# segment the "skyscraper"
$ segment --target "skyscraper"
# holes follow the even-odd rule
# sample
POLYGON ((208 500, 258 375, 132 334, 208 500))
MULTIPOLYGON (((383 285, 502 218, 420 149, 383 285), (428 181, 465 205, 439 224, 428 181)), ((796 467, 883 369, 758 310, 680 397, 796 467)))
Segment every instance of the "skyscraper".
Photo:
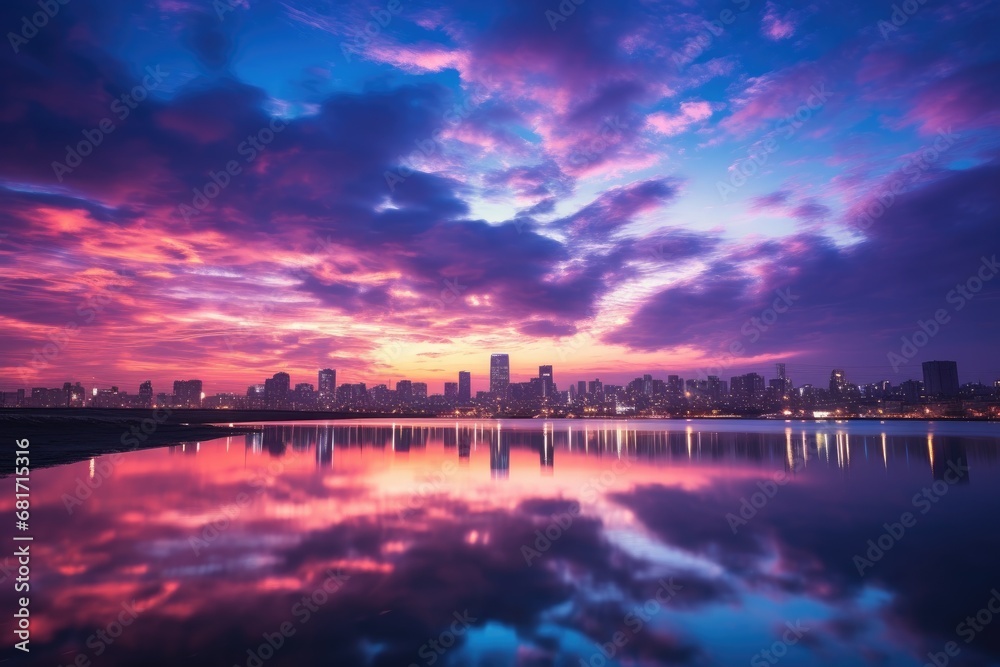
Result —
POLYGON ((588 382, 588 394, 598 401, 604 401, 604 388, 602 382, 598 379, 588 382))
POLYGON ((202 380, 188 380, 186 381, 174 381, 173 385, 175 401, 179 407, 192 408, 201 408, 202 380))
POLYGON ((287 409, 289 403, 291 386, 289 373, 279 372, 274 374, 272 378, 265 380, 264 398, 265 402, 265 407, 269 409, 287 409))
POLYGON ((456 400, 458 395, 458 383, 454 382, 444 382, 444 397, 449 400, 452 401, 456 400))
POLYGON ((401 380, 396 383, 396 395, 398 402, 405 405, 411 403, 413 399, 413 385, 412 381, 406 380, 401 380))
POLYGON ((550 365, 539 366, 539 378, 541 381, 541 385, 542 397, 551 397, 555 390, 553 375, 553 367, 550 365))
POLYGON ((503 396, 510 382, 509 354, 492 354, 490 368, 490 392, 498 396, 503 396))
POLYGON ((764 391, 765 384, 763 376, 756 373, 750 373, 740 376, 731 377, 730 384, 730 392, 734 401, 741 406, 748 407, 756 405, 758 398, 761 397, 764 391))
POLYGON ((949 398, 956 398, 959 394, 959 384, 957 368, 957 363, 953 361, 926 361, 922 365, 925 392, 928 397, 949 398))
POLYGON ((332 369, 323 369, 318 372, 318 396, 321 406, 328 405, 334 401, 336 388, 336 370, 332 369))
POLYGON ((142 408, 151 408, 153 405, 153 393, 151 381, 148 380, 140 384, 139 391, 140 403, 142 408))
POLYGON ((786 374, 786 363, 777 363, 776 366, 777 379, 779 380, 778 386, 780 391, 786 393, 791 390, 791 383, 786 374))
POLYGON ((412 397, 414 401, 426 401, 428 394, 427 382, 412 382, 412 397))
POLYGON ((471 399, 471 373, 467 371, 459 371, 458 392, 458 400, 463 403, 468 403, 471 399))
POLYGON ((843 369, 834 369, 831 373, 829 388, 831 395, 836 396, 840 396, 846 391, 847 385, 846 375, 843 369))

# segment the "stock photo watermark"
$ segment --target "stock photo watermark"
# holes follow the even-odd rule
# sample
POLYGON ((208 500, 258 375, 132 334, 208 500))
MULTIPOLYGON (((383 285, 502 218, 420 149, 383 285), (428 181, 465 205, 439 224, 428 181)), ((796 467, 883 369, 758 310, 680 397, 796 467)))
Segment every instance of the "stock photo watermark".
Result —
MULTIPOLYGON (((63 182, 64 176, 71 173, 104 142, 105 138, 117 129, 116 121, 109 117, 104 117, 95 128, 82 130, 83 139, 73 145, 65 145, 66 152, 63 162, 53 161, 51 165, 58 182, 63 182)), ((157 88, 169 72, 162 72, 159 65, 155 67, 147 66, 141 83, 114 100, 109 107, 110 112, 121 122, 125 121, 137 106, 149 97, 150 91, 157 88)))
MULTIPOLYGON (((471 616, 467 609, 462 612, 453 612, 454 621, 435 638, 431 638, 418 649, 418 656, 423 659, 423 664, 430 666, 434 664, 451 648, 457 643, 459 637, 463 636, 479 618, 471 616)), ((410 663, 409 667, 420 667, 419 663, 410 663)))
MULTIPOLYGON (((347 574, 327 568, 325 580, 308 595, 305 595, 290 608, 289 614, 298 621, 299 626, 305 625, 330 600, 332 595, 340 591, 351 577, 347 574)), ((298 629, 292 621, 286 620, 279 624, 273 632, 262 633, 263 642, 257 646, 245 649, 247 657, 243 664, 247 667, 261 667, 269 660, 285 645, 286 641, 295 635, 298 629)), ((238 663, 233 667, 241 667, 238 663)))
POLYGON ((468 285, 462 285, 458 278, 452 279, 445 278, 441 281, 444 286, 440 291, 436 298, 431 300, 431 305, 439 309, 444 309, 463 300, 462 294, 468 289, 468 285))
POLYGON ((459 469, 455 462, 448 460, 442 464, 441 469, 423 480, 401 505, 398 511, 398 516, 401 521, 423 508, 428 498, 444 489, 450 479, 459 469))
POLYGON ((890 35, 900 30, 903 26, 907 24, 912 17, 918 13, 928 0, 905 0, 900 3, 895 3, 891 6, 892 12, 888 19, 880 19, 876 24, 884 40, 888 41, 890 35))
POLYGON ((751 0, 730 0, 737 7, 738 13, 729 8, 723 9, 719 14, 717 19, 704 22, 705 28, 695 36, 686 41, 681 51, 674 53, 672 59, 679 72, 692 62, 701 56, 712 44, 714 39, 723 35, 727 27, 733 24, 738 16, 747 10, 751 4, 751 0))
POLYGON ((224 20, 226 14, 230 12, 234 11, 238 8, 249 9, 249 0, 213 0, 212 5, 220 21, 224 20))
MULTIPOLYGON (((990 591, 991 596, 984 605, 973 615, 968 616, 956 626, 955 633, 964 640, 964 644, 969 644, 977 638, 993 621, 995 616, 1000 616, 1000 591, 994 588, 990 591)), ((960 655, 962 649, 956 641, 947 641, 940 651, 932 651, 927 653, 927 661, 924 667, 946 667, 952 660, 960 655)))
MULTIPOLYGON (((418 171, 417 164, 423 159, 428 159, 443 150, 444 135, 448 129, 439 126, 428 138, 414 140, 415 150, 405 156, 401 155, 398 159, 398 166, 393 170, 387 170, 383 171, 383 177, 390 192, 395 192, 396 187, 418 171)), ((477 91, 468 95, 464 101, 454 105, 442 115, 442 121, 453 129, 462 124, 472 113, 477 106, 474 100, 477 96, 486 94, 494 82, 489 81, 487 86, 477 86, 477 91)))
POLYGON ((751 657, 750 662, 751 667, 764 667, 775 664, 787 655, 790 647, 795 646, 810 629, 804 626, 800 620, 793 622, 785 621, 785 629, 782 633, 781 638, 772 643, 769 647, 758 652, 751 657))
POLYGON ((227 348, 231 352, 239 345, 247 342, 258 336, 264 335, 264 332, 268 330, 266 326, 270 316, 274 314, 275 310, 274 306, 270 302, 258 303, 253 304, 251 313, 242 315, 236 333, 226 336, 224 342, 227 348))
POLYGON ((600 127, 598 135, 587 145, 574 151, 568 158, 568 164, 575 167, 582 167, 597 162, 610 149, 621 143, 624 137, 624 132, 628 129, 628 125, 621 121, 619 116, 604 120, 600 127))
MULTIPOLYGON (((722 202, 728 202, 729 196, 742 187, 769 162, 769 156, 777 152, 781 146, 777 138, 771 134, 762 142, 760 151, 751 151, 745 159, 737 162, 730 169, 729 182, 717 181, 716 186, 722 202)), ((802 104, 784 118, 779 119, 775 126, 775 132, 784 132, 782 139, 789 140, 812 118, 814 114, 823 108, 831 96, 831 92, 825 88, 825 82, 811 87, 810 94, 802 104)))
POLYGON ((910 157, 904 164, 900 171, 906 178, 897 177, 881 190, 877 196, 866 205, 863 215, 859 219, 856 226, 862 230, 866 230, 885 214, 895 204, 897 196, 901 195, 906 191, 906 187, 918 181, 921 175, 931 169, 934 164, 950 149, 955 145, 960 135, 954 133, 950 129, 938 131, 938 136, 931 145, 921 149, 915 157, 910 157))
MULTIPOLYGON (((124 453, 119 451, 99 458, 94 464, 91 475, 86 479, 78 476, 75 480, 75 486, 72 494, 66 493, 62 494, 61 499, 69 515, 73 514, 75 508, 83 504, 99 488, 108 480, 124 457, 124 453)), ((153 413, 151 417, 145 418, 121 434, 120 443, 132 450, 137 448, 156 432, 158 426, 166 421, 172 413, 171 408, 158 408, 153 413)))
POLYGON ((399 15, 403 9, 402 0, 389 0, 386 4, 384 9, 380 8, 374 8, 369 11, 374 20, 366 22, 362 28, 354 27, 353 32, 353 44, 340 43, 341 52, 348 63, 352 63, 352 55, 362 55, 370 46, 375 38, 392 22, 394 17, 399 15))
MULTIPOLYGON (((128 602, 122 602, 120 605, 122 609, 114 619, 86 639, 85 644, 93 653, 94 658, 101 657, 124 633, 126 628, 130 626, 138 619, 140 612, 135 599, 128 602)), ((90 667, 92 661, 88 653, 82 652, 77 654, 67 667, 90 667)))
MULTIPOLYGON (((218 172, 210 170, 208 180, 200 187, 193 188, 193 196, 190 204, 179 204, 177 213, 187 222, 191 222, 191 218, 206 210, 212 201, 228 188, 234 178, 243 172, 243 166, 235 158, 228 161, 218 172)), ((273 142, 277 134, 286 129, 288 123, 278 118, 271 118, 267 126, 259 129, 256 133, 249 135, 237 147, 236 153, 244 158, 245 164, 249 165, 273 142)))
MULTIPOLYGON (((786 287, 775 291, 776 297, 770 306, 761 311, 759 315, 747 319, 741 327, 740 332, 743 337, 748 339, 750 344, 756 343, 780 318, 786 312, 802 297, 792 293, 791 288, 786 287)), ((730 342, 726 352, 723 357, 716 360, 713 366, 699 370, 699 377, 706 378, 712 376, 717 376, 733 365, 746 350, 745 344, 738 338, 730 342)))
MULTIPOLYGON (((75 310, 81 321, 72 320, 57 331, 49 334, 47 342, 39 348, 32 348, 32 359, 19 369, 21 379, 26 382, 30 375, 51 365, 70 345, 85 325, 91 324, 107 305, 111 304, 127 284, 123 281, 108 284, 82 300, 75 310)), ((122 279, 128 277, 120 271, 117 276, 122 279)))
POLYGON ((247 508, 266 490, 269 477, 280 474, 284 470, 284 466, 279 462, 275 462, 268 466, 267 475, 257 475, 249 481, 249 485, 253 490, 253 496, 243 491, 239 492, 232 503, 220 506, 216 517, 203 526, 198 536, 191 536, 188 541, 191 548, 196 556, 206 549, 234 524, 247 508))
POLYGON ((668 581, 662 578, 656 583, 660 584, 654 595, 640 605, 633 605, 632 609, 623 617, 623 624, 626 629, 617 631, 611 636, 611 641, 603 643, 594 642, 595 650, 587 659, 581 658, 579 664, 583 667, 604 667, 608 660, 614 659, 650 622, 684 587, 680 584, 675 583, 671 577, 668 581))
MULTIPOLYGON (((884 532, 876 538, 868 540, 864 553, 855 555, 852 559, 860 577, 864 577, 867 570, 873 568, 877 562, 881 561, 892 548, 902 540, 908 530, 916 526, 919 517, 912 512, 908 511, 902 513, 896 522, 883 524, 884 532)), ((947 494, 951 487, 967 476, 970 467, 954 461, 949 461, 943 479, 935 480, 929 487, 925 487, 911 498, 911 505, 918 510, 920 515, 926 515, 947 494)))
MULTIPOLYGON (((926 320, 917 320, 915 331, 901 337, 901 344, 898 350, 887 352, 887 360, 896 373, 916 357, 920 350, 928 345, 940 332, 942 327, 952 321, 952 315, 947 309, 941 308, 926 320)), ((953 313, 958 313, 983 290, 986 285, 1000 272, 1000 265, 995 254, 991 258, 982 257, 980 268, 962 283, 958 284, 944 296, 946 303, 951 304, 953 313)))
POLYGON ((731 512, 726 514, 725 518, 734 535, 738 533, 739 528, 746 525, 777 495, 779 488, 789 483, 790 479, 785 471, 777 471, 770 480, 757 481, 757 485, 760 490, 753 493, 748 497, 744 496, 740 498, 739 516, 731 512))
MULTIPOLYGON (((576 519, 583 515, 581 502, 572 501, 566 511, 552 514, 549 523, 543 528, 535 531, 535 541, 531 544, 523 544, 520 549, 521 554, 529 568, 533 565, 532 561, 539 558, 551 548, 571 527, 576 519)), ((599 495, 615 484, 620 476, 632 466, 633 460, 627 457, 616 460, 609 470, 603 471, 600 475, 593 477, 580 487, 579 495, 584 503, 593 503, 599 495)))
POLYGON ((55 18, 63 6, 67 5, 71 0, 39 0, 37 4, 41 11, 36 12, 30 15, 24 15, 21 21, 20 30, 16 33, 10 30, 7 34, 8 40, 15 54, 19 53, 21 47, 25 45, 38 34, 41 29, 48 25, 49 21, 55 18))
POLYGON ((545 11, 544 15, 552 31, 556 30, 560 23, 564 22, 575 13, 577 7, 583 4, 586 0, 562 0, 555 10, 549 9, 545 11))

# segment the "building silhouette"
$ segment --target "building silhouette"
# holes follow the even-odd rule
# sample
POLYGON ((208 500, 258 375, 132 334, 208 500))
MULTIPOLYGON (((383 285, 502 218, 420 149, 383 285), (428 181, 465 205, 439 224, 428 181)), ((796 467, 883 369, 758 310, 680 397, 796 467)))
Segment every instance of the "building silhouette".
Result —
POLYGON ((332 369, 323 369, 318 372, 318 380, 317 384, 319 404, 323 407, 329 408, 335 400, 336 386, 336 370, 332 369))
POLYGON ((490 366, 490 392, 497 396, 503 397, 505 394, 510 383, 510 363, 508 354, 492 354, 490 366))
POLYGON ((927 361, 922 364, 924 388, 926 396, 936 398, 956 398, 959 394, 959 385, 957 363, 953 361, 927 361))
POLYGON ((471 373, 467 371, 459 371, 458 392, 458 401, 464 404, 471 402, 471 373))
MULTIPOLYGON (((178 380, 173 383, 174 400, 176 405, 183 408, 197 408, 201 407, 203 384, 201 380, 192 380, 182 381, 178 380)), ((118 388, 113 388, 116 394, 118 388)))
POLYGON ((541 382, 541 397, 546 398, 551 398, 555 391, 555 386, 553 376, 553 367, 550 365, 539 366, 539 378, 541 382))
POLYGON ((832 369, 829 385, 829 390, 831 395, 837 397, 841 396, 846 391, 847 383, 845 371, 841 369, 832 369))
POLYGON ((139 391, 139 396, 140 406, 144 408, 153 408, 153 395, 152 382, 148 380, 140 384, 139 391))
POLYGON ((291 389, 289 373, 279 372, 274 374, 272 378, 265 380, 264 387, 264 399, 265 407, 269 409, 285 409, 289 406, 291 389))

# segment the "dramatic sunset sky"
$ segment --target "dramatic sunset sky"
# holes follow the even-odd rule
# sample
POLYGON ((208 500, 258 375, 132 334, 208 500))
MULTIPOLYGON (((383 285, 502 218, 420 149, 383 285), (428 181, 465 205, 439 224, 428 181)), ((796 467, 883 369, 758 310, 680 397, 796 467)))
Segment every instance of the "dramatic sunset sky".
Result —
POLYGON ((67 0, 49 19, 35 2, 16 0, 0 7, 0 126, 0 385, 5 389, 76 382, 134 390, 147 377, 160 392, 174 379, 201 377, 207 392, 238 391, 282 369, 296 382, 315 382, 317 368, 336 367, 339 382, 427 380, 435 393, 462 368, 473 372, 473 389, 485 389, 490 352, 509 352, 515 381, 551 362, 559 384, 596 376, 615 383, 645 372, 694 376, 708 366, 724 378, 754 369, 772 378, 774 361, 785 361, 794 381, 825 383, 833 366, 845 368, 852 381, 917 378, 923 359, 957 359, 962 381, 1000 379, 1000 275, 982 260, 1000 254, 1000 3, 977 0, 879 1, 695 0, 565 0, 476 1, 67 0), (915 357, 896 372, 887 359, 940 310, 948 317, 915 357), (977 276, 988 277, 971 300, 949 292, 977 276), (771 322, 766 331, 746 322, 755 317, 771 322))

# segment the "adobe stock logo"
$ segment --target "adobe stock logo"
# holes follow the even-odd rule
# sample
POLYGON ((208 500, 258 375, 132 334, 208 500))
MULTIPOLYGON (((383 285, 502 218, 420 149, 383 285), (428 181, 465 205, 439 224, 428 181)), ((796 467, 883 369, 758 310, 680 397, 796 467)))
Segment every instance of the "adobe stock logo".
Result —
POLYGON ((15 54, 18 54, 21 46, 25 45, 38 34, 40 29, 45 27, 59 12, 62 6, 68 4, 69 0, 39 0, 38 5, 42 11, 36 12, 30 16, 26 15, 22 17, 20 33, 8 32, 7 36, 15 54))
MULTIPOLYGON (((943 326, 951 322, 952 316, 945 308, 938 308, 932 316, 926 320, 918 320, 916 330, 900 338, 901 344, 898 352, 893 351, 887 352, 887 360, 896 373, 916 356, 920 350, 928 345, 933 338, 937 336, 943 326)), ((975 273, 949 291, 945 298, 946 302, 953 305, 953 311, 958 314, 1000 271, 1000 263, 995 255, 989 258, 982 256, 980 265, 975 273)))
POLYGON ((559 23, 566 21, 571 15, 575 13, 577 6, 582 5, 585 0, 562 0, 556 9, 559 11, 547 10, 544 14, 553 32, 557 29, 559 23))

